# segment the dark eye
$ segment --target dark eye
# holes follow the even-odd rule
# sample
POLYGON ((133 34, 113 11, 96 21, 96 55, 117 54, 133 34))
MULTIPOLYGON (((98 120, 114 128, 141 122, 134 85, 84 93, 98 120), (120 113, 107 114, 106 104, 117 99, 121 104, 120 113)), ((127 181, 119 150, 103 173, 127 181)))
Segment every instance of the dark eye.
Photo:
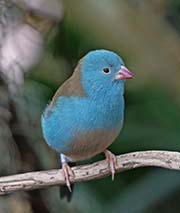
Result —
POLYGON ((106 74, 109 74, 110 73, 110 69, 108 68, 103 68, 103 72, 106 74))

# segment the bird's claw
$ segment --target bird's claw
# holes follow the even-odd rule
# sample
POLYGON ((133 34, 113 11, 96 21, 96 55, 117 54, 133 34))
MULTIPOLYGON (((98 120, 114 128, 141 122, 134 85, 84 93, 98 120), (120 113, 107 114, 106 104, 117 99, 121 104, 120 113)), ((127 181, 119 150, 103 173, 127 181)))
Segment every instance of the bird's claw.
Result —
POLYGON ((64 177, 66 184, 66 185, 68 188, 71 193, 72 191, 71 186, 70 177, 74 177, 74 173, 70 166, 66 163, 63 163, 62 168, 64 177))
POLYGON ((108 164, 108 166, 111 172, 112 176, 112 180, 114 180, 115 171, 117 166, 117 159, 115 155, 111 152, 109 150, 105 150, 104 154, 105 153, 106 160, 108 164))

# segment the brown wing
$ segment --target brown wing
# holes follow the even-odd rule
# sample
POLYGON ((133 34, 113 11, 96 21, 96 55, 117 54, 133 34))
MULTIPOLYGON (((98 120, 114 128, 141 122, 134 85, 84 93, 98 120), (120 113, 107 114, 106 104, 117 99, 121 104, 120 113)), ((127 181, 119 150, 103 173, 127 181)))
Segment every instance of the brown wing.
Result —
POLYGON ((50 105, 53 106, 56 102, 58 97, 63 96, 85 96, 85 92, 82 86, 81 79, 81 73, 82 59, 81 59, 76 67, 74 72, 70 78, 63 83, 61 87, 57 90, 54 96, 50 105))

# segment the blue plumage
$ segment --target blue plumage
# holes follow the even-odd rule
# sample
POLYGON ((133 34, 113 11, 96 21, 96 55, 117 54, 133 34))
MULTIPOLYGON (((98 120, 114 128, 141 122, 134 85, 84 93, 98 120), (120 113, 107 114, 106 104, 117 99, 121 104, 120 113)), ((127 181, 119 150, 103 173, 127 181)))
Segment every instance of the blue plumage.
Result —
POLYGON ((49 106, 47 107, 42 116, 42 127, 44 136, 48 145, 60 153, 64 154, 70 161, 84 160, 106 150, 106 149, 118 135, 122 127, 124 115, 124 100, 123 96, 124 92, 124 80, 132 77, 132 73, 125 68, 122 60, 116 53, 106 50, 95 50, 97 51, 92 51, 82 58, 70 79, 65 82, 56 93, 49 106))

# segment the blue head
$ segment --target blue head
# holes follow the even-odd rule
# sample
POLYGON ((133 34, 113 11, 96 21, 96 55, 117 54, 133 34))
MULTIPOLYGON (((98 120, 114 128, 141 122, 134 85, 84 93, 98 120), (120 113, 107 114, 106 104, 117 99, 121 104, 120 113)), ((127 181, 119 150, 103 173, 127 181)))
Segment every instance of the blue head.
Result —
POLYGON ((122 59, 115 53, 111 51, 105 50, 96 50, 90 52, 83 58, 82 67, 82 83, 85 90, 88 96, 95 97, 102 95, 104 96, 108 93, 109 94, 115 93, 113 94, 123 94, 124 90, 124 80, 130 78, 132 78, 132 74, 124 65, 124 63, 122 59))

